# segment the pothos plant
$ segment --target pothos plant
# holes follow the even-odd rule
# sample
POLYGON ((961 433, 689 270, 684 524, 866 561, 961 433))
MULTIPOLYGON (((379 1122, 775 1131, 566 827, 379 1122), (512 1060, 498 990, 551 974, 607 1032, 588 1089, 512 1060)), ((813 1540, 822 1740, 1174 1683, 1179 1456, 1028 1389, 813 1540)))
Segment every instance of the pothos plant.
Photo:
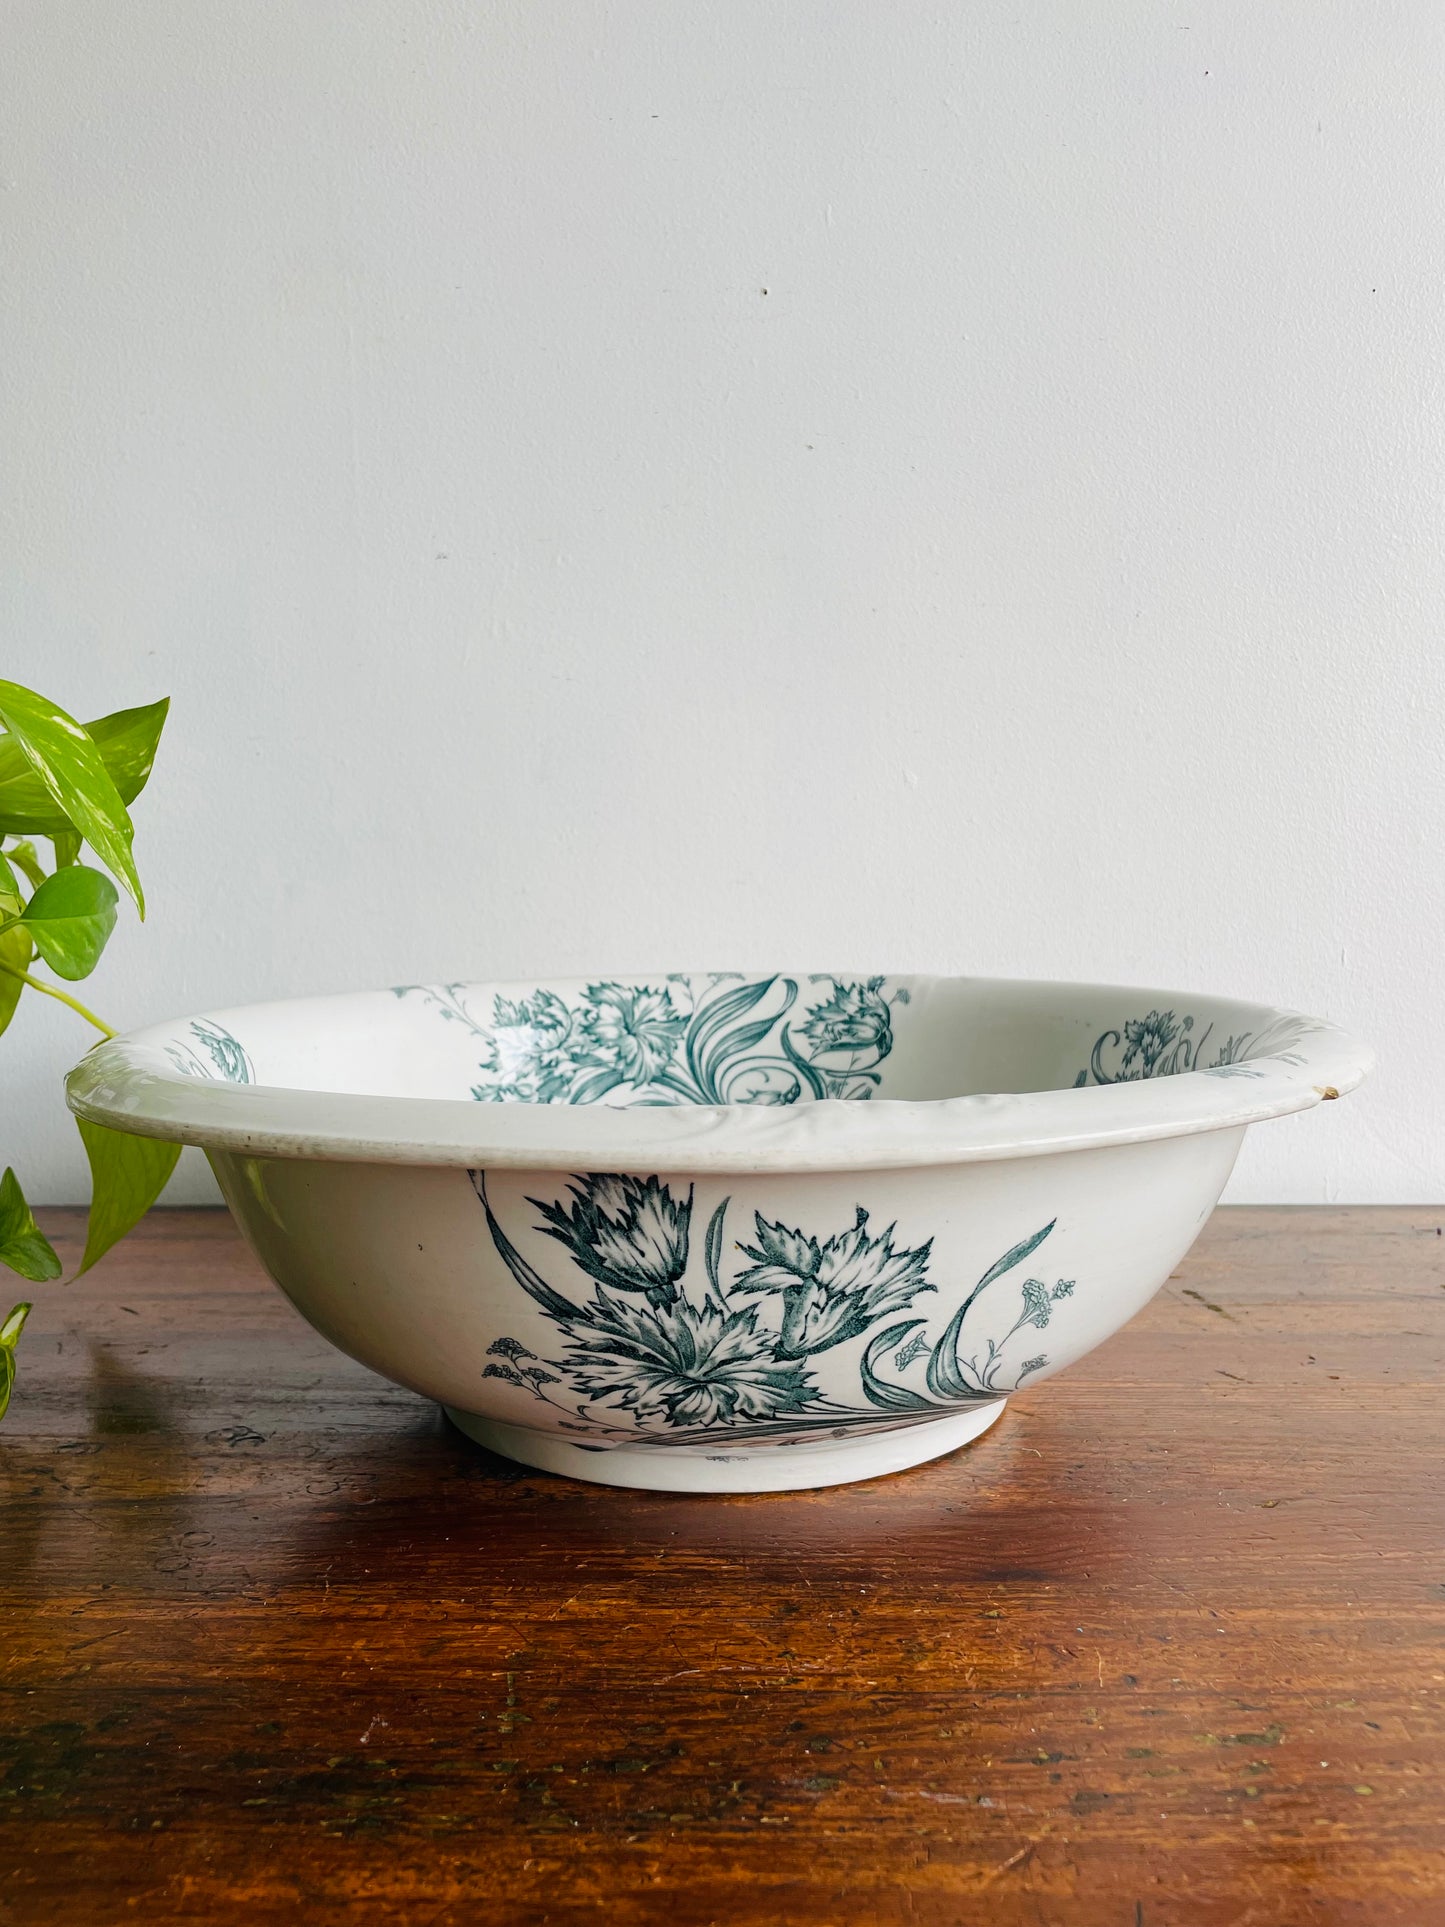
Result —
MULTIPOLYGON (((120 884, 144 919, 144 899, 132 853, 133 828, 128 808, 149 778, 169 699, 112 714, 83 726, 52 702, 19 684, 0 679, 0 1032, 6 1031, 26 990, 57 1000, 106 1037, 113 1029, 63 986, 89 976, 99 961, 117 920, 120 884), (48 870, 35 840, 48 839, 54 857, 48 870), (104 868, 82 860, 87 848, 104 868)), ((133 1227, 159 1195, 178 1158, 180 1146, 121 1134, 77 1119, 91 1169, 92 1195, 80 1276, 133 1227)), ((0 1176, 0 1264, 29 1281, 44 1282, 61 1276, 61 1261, 37 1224, 12 1167, 0 1176)), ((0 1324, 0 1417, 5 1413, 14 1383, 16 1346, 31 1306, 21 1301, 0 1324)))

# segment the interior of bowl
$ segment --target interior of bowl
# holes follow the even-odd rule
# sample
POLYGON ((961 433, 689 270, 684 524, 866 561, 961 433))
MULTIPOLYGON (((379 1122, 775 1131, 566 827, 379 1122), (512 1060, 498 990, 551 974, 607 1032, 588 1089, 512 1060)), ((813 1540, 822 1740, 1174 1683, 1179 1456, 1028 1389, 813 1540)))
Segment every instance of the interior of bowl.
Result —
POLYGON ((257 1006, 157 1027, 134 1040, 161 1049, 173 1069, 190 1078, 303 1090, 507 1104, 637 1107, 696 1105, 788 1106, 821 1100, 934 1099, 1126 1083, 1196 1072, 1244 1079, 1299 1060, 1296 1047, 1319 1025, 1260 1005, 1097 986, 936 977, 717 972, 505 983, 408 985, 385 991, 257 1006))

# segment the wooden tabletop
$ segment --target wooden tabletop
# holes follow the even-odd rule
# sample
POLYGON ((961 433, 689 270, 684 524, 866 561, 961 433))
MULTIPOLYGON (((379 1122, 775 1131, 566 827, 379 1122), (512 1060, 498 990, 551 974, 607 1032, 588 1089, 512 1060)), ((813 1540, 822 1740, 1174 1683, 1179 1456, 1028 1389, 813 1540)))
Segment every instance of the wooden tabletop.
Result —
MULTIPOLYGON (((316 1338, 267 1282, 220 1212, 162 1211, 80 1285, 37 1287, 15 1403, 0 1436, 5 1477, 0 1566, 0 1921, 7 1923, 545 1923, 984 1923, 1001 1927, 1295 1927, 1445 1923, 1444 1218, 1428 1209, 1240 1210, 1219 1212, 1177 1275, 1130 1329, 1057 1380, 1015 1400, 996 1429, 949 1460, 826 1493, 724 1499, 614 1492, 522 1470, 469 1445, 423 1400, 387 1385, 316 1338)), ((79 1214, 48 1213, 63 1254, 78 1255, 79 1214)))

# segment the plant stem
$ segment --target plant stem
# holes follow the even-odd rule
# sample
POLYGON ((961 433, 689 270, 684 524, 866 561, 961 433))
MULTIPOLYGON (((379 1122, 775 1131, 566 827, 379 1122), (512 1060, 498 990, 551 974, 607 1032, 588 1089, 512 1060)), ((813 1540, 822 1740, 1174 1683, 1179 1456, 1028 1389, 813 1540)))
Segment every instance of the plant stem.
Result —
POLYGON ((113 1039, 118 1033, 77 999, 59 988, 10 965, 0 962, 0 972, 17 979, 27 986, 64 1003, 109 1038, 113 1039))

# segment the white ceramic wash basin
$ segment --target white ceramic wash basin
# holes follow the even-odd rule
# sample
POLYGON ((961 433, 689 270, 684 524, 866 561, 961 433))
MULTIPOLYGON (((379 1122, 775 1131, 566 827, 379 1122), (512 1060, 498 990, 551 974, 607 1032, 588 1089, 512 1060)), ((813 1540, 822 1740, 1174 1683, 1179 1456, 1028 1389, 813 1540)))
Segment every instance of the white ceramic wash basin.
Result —
POLYGON ((1167 1279, 1217 1202, 1248 1126, 1343 1094, 1369 1071, 1369 1051, 1336 1026, 1265 1006, 1153 989, 954 978, 702 973, 606 980, 424 986, 223 1010, 156 1026, 98 1047, 70 1074, 68 1100, 79 1113, 115 1128, 204 1146, 239 1225, 281 1288, 318 1331, 381 1374, 440 1402, 468 1434, 513 1459, 597 1482, 702 1492, 821 1486, 890 1472, 951 1450, 987 1428, 1014 1390, 1029 1392, 1122 1326, 1167 1279))

